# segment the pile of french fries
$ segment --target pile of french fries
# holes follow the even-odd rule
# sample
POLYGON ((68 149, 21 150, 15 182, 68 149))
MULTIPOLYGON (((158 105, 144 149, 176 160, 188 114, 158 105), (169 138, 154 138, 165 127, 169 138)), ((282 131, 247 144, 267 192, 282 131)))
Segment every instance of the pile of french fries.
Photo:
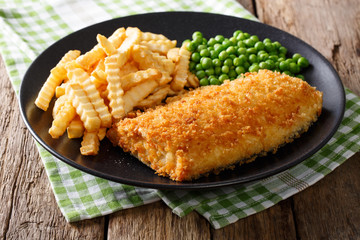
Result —
POLYGON ((71 50, 65 54, 57 65, 52 69, 48 78, 42 87, 35 102, 36 106, 45 111, 47 110, 52 99, 55 94, 56 99, 53 109, 53 121, 48 133, 54 138, 59 138, 67 131, 68 138, 82 138, 80 152, 84 155, 96 155, 99 150, 100 142, 106 135, 107 129, 111 127, 113 123, 119 121, 136 109, 145 109, 159 105, 169 96, 174 96, 183 92, 188 88, 195 88, 199 86, 199 82, 195 75, 189 72, 189 64, 190 54, 185 43, 178 49, 176 40, 170 40, 163 35, 149 32, 142 32, 136 27, 118 28, 108 39, 104 35, 97 34, 97 44, 89 51, 81 55, 80 50, 71 50))

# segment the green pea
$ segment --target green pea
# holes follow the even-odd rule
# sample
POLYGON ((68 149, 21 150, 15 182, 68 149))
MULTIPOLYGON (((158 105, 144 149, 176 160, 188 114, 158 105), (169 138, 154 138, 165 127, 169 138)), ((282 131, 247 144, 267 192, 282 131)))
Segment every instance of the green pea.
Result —
POLYGON ((251 63, 257 63, 258 61, 258 59, 256 55, 255 54, 251 54, 249 57, 250 64, 251 63))
POLYGON ((282 45, 277 41, 273 42, 273 44, 274 48, 278 50, 282 45))
POLYGON ((225 65, 224 66, 223 65, 221 69, 222 73, 228 74, 226 73, 228 73, 230 69, 229 66, 225 65))
POLYGON ((253 63, 249 68, 249 72, 257 72, 259 69, 259 64, 255 63, 253 63))
POLYGON ((247 61, 245 61, 243 65, 243 66, 246 70, 247 71, 249 69, 250 65, 251 64, 247 61))
POLYGON ((213 66, 217 67, 222 65, 221 59, 220 61, 218 58, 216 58, 212 60, 213 66))
POLYGON ((229 58, 233 59, 237 57, 236 56, 235 54, 231 54, 230 53, 229 58))
POLYGON ((265 43, 265 50, 269 53, 273 51, 274 51, 274 47, 272 43, 265 43))
POLYGON ((299 58, 300 59, 302 57, 301 54, 297 53, 295 53, 294 55, 293 53, 292 60, 293 58, 294 62, 297 62, 299 58))
POLYGON ((214 50, 210 50, 210 58, 214 59, 218 57, 218 52, 214 50))
POLYGON ((260 62, 259 64, 259 68, 262 69, 269 69, 269 65, 265 62, 260 62))
POLYGON ((265 44, 263 42, 257 41, 259 42, 256 42, 254 46, 257 51, 263 50, 265 48, 265 44))
POLYGON ((212 60, 208 57, 202 57, 200 61, 201 64, 203 69, 208 69, 212 67, 212 60))
POLYGON ((243 32, 240 30, 236 30, 235 32, 234 30, 233 37, 237 38, 236 37, 241 33, 243 32))
POLYGON ((227 53, 228 51, 228 54, 234 54, 238 51, 237 50, 234 46, 229 46, 226 50, 227 53))
POLYGON ((220 82, 224 82, 225 80, 229 79, 229 76, 226 74, 221 74, 218 79, 219 79, 220 82))
POLYGON ((216 43, 214 46, 214 50, 217 51, 221 52, 221 51, 225 49, 223 48, 222 44, 216 43))
POLYGON ((199 31, 195 31, 192 35, 192 39, 195 39, 199 37, 203 38, 203 34, 199 31))
POLYGON ((200 44, 202 45, 198 45, 197 50, 199 52, 204 49, 208 48, 207 47, 206 45, 200 44))
POLYGON ((217 66, 214 68, 215 74, 216 75, 220 75, 222 73, 221 68, 221 66, 217 66))
POLYGON ((196 42, 192 41, 188 44, 188 46, 187 47, 190 52, 194 52, 196 49, 198 45, 196 42))
POLYGON ((308 60, 304 57, 300 57, 297 62, 297 63, 301 68, 305 68, 309 66, 309 64, 308 60))
POLYGON ((246 44, 242 41, 238 41, 237 44, 238 47, 241 48, 246 48, 246 44))
POLYGON ((235 77, 238 75, 234 69, 231 69, 228 74, 228 75, 230 78, 231 79, 237 78, 235 77))
POLYGON ((247 35, 245 33, 241 33, 237 35, 236 40, 238 40, 238 41, 247 39, 247 35))
POLYGON ((193 54, 192 52, 191 59, 192 61, 196 62, 200 62, 200 58, 201 58, 200 54, 198 52, 194 52, 193 54))
POLYGON ((200 71, 198 70, 203 70, 202 64, 200 63, 198 63, 197 65, 196 63, 195 70, 200 71))
POLYGON ((222 35, 217 35, 216 37, 215 35, 215 40, 218 42, 223 42, 224 40, 224 36, 222 35))
POLYGON ((273 61, 269 59, 264 62, 268 64, 268 68, 266 69, 272 70, 275 66, 275 65, 274 61, 273 61))
POLYGON ((189 39, 187 39, 183 41, 181 45, 182 46, 186 43, 190 43, 192 41, 189 39))
POLYGON ((274 61, 275 63, 278 59, 278 56, 276 55, 272 55, 268 57, 268 59, 274 61))
POLYGON ((233 61, 233 65, 235 66, 239 66, 243 64, 243 60, 240 60, 240 58, 234 58, 233 61))
POLYGON ((228 57, 228 53, 225 51, 221 51, 219 55, 219 59, 222 61, 223 61, 228 57))
POLYGON ((209 46, 213 46, 218 42, 214 39, 216 38, 210 38, 207 43, 209 46))
POLYGON ((199 80, 199 84, 202 86, 206 86, 209 85, 209 80, 207 78, 203 78, 199 80))
POLYGON ((268 38, 265 38, 263 41, 264 44, 273 42, 268 38))
POLYGON ((258 55, 259 61, 264 61, 268 59, 269 58, 269 54, 265 52, 265 53, 258 55))
POLYGON ((231 43, 232 44, 230 40, 226 39, 222 42, 222 44, 224 48, 225 49, 227 49, 230 45, 231 47, 231 43))
POLYGON ((225 59, 223 64, 230 67, 233 65, 233 60, 230 58, 226 58, 228 59, 225 59))
POLYGON ((257 42, 259 42, 259 40, 258 36, 254 35, 253 35, 249 38, 252 40, 256 43, 257 42))
POLYGON ((289 65, 289 71, 294 74, 299 73, 300 71, 300 67, 295 63, 291 62, 289 65))
POLYGON ((246 54, 247 50, 245 47, 239 47, 237 51, 238 55, 245 54, 246 54))
POLYGON ((199 45, 200 44, 202 44, 203 38, 200 36, 195 36, 197 37, 193 38, 193 42, 194 42, 199 45))
POLYGON ((205 77, 206 75, 205 71, 204 70, 200 70, 195 73, 197 74, 195 74, 198 79, 201 79, 205 77))
POLYGON ((255 45, 255 41, 253 41, 253 40, 249 38, 249 39, 244 40, 244 44, 245 43, 247 47, 253 47, 255 45))
POLYGON ((246 50, 246 51, 248 55, 252 54, 256 54, 257 52, 256 48, 252 47, 251 47, 246 50))
POLYGON ((215 72, 214 68, 209 68, 205 70, 205 74, 208 76, 214 75, 215 73, 215 72))
POLYGON ((210 52, 206 47, 204 50, 203 48, 200 52, 200 56, 203 57, 209 57, 210 56, 210 52))
POLYGON ((250 34, 245 32, 244 34, 245 38, 246 39, 250 38, 251 35, 250 34))
POLYGON ((231 37, 230 39, 229 37, 229 41, 233 44, 231 45, 236 45, 237 42, 235 37, 231 37))
POLYGON ((283 61, 279 63, 279 69, 283 72, 289 70, 289 63, 285 61, 283 61))
POLYGON ((240 56, 239 54, 239 59, 242 63, 243 64, 248 60, 246 56, 247 55, 242 54, 240 56))
POLYGON ((246 72, 245 68, 242 66, 237 66, 235 69, 235 70, 238 75, 246 72))
POLYGON ((284 54, 284 58, 287 52, 287 48, 286 48, 282 46, 281 47, 280 46, 278 50, 280 54, 278 55, 283 54, 284 54))
POLYGON ((210 85, 220 85, 220 82, 217 78, 213 77, 215 78, 211 78, 210 81, 210 85))

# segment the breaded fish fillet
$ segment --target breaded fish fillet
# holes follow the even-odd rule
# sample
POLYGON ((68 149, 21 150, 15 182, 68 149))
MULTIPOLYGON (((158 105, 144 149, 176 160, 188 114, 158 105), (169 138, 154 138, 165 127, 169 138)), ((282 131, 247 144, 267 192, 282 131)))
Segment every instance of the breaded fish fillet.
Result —
POLYGON ((237 163, 241 163, 253 160, 257 156, 269 152, 275 152, 279 146, 291 141, 301 133, 307 131, 309 127, 320 115, 322 107, 322 93, 300 79, 267 70, 262 70, 257 73, 248 73, 245 77, 232 81, 227 81, 223 85, 202 87, 189 92, 165 105, 146 112, 134 118, 127 118, 117 123, 108 133, 110 140, 135 156, 162 176, 167 176, 176 181, 192 180, 210 172, 227 168, 237 163))

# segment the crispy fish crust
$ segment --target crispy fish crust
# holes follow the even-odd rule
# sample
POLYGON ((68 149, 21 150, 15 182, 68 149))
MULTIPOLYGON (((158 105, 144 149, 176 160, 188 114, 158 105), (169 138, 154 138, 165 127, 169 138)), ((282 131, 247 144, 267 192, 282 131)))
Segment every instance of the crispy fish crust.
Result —
POLYGON ((167 176, 176 181, 194 180, 207 173, 232 166, 236 163, 242 163, 257 156, 270 151, 275 152, 278 147, 291 141, 301 133, 307 131, 311 123, 315 122, 321 113, 322 105, 322 93, 300 79, 283 74, 266 70, 260 70, 259 73, 247 73, 245 77, 232 81, 226 81, 223 85, 202 87, 187 93, 168 104, 146 112, 134 118, 127 118, 117 123, 108 132, 108 136, 114 145, 118 145, 135 156, 162 176, 167 176))

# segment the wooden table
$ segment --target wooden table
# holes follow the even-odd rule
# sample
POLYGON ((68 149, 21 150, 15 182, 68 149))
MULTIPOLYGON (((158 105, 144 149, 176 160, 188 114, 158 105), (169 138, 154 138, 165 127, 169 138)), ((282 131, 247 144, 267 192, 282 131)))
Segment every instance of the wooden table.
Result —
MULTIPOLYGON (((118 212, 107 216, 75 223, 67 223, 58 208, 43 166, 33 140, 21 119, 18 103, 4 67, 4 61, 0 61, 0 128, 1 132, 0 151, 0 239, 238 239, 360 239, 360 152, 352 157, 330 174, 313 186, 290 198, 264 211, 241 220, 220 230, 214 230, 204 218, 194 212, 183 218, 176 217, 164 203, 159 202, 118 212)), ((242 0, 240 2, 263 22, 291 33, 307 42, 320 52, 331 62, 338 72, 345 86, 360 95, 360 9, 358 0, 316 0, 277 0, 273 1, 261 0, 250 1, 242 0)))

